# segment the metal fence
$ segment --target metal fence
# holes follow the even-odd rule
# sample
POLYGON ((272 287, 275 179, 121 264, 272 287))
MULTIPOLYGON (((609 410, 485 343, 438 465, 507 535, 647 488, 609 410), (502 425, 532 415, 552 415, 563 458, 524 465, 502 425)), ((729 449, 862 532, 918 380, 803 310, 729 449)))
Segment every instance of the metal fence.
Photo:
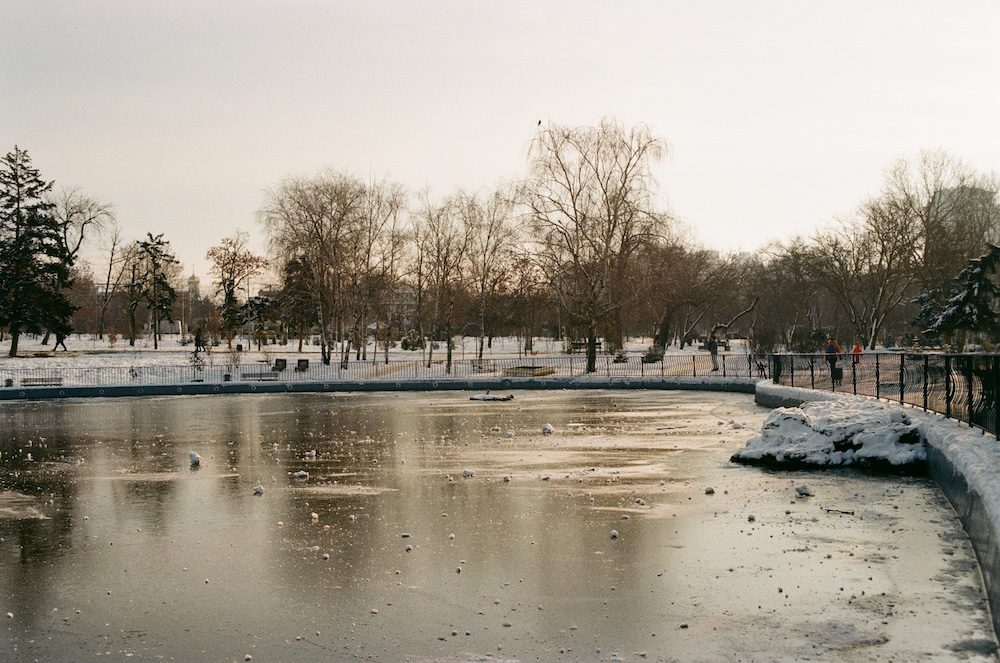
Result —
MULTIPOLYGON (((309 382, 424 379, 442 380, 498 377, 575 377, 586 375, 586 357, 581 355, 515 357, 453 360, 450 367, 444 357, 435 356, 429 364, 426 360, 355 361, 322 363, 314 357, 304 359, 296 357, 237 365, 204 365, 62 368, 23 369, 8 365, 0 367, 0 382, 4 387, 71 386, 103 387, 108 386, 176 385, 194 382, 213 383, 266 381, 309 382)), ((595 375, 610 377, 768 377, 769 364, 767 356, 720 353, 717 358, 717 370, 713 370, 712 358, 706 353, 696 354, 667 354, 657 361, 647 362, 638 354, 624 356, 598 355, 595 375)))
POLYGON ((912 405, 964 421, 1000 437, 1000 420, 997 397, 1000 384, 1000 354, 982 354, 910 353, 876 353, 828 355, 822 354, 777 354, 771 356, 771 374, 773 382, 786 385, 872 396, 912 405))

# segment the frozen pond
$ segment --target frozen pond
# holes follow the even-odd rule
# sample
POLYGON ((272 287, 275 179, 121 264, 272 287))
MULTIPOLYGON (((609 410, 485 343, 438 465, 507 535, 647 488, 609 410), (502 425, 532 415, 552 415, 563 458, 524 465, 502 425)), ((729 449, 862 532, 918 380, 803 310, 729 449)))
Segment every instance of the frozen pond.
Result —
POLYGON ((745 395, 686 392, 517 392, 511 402, 469 402, 467 393, 294 395, 91 400, 9 404, 0 407, 0 619, 0 660, 43 660, 293 661, 668 660, 995 660, 995 641, 972 548, 941 492, 926 478, 870 476, 846 471, 778 473, 728 463, 728 458, 761 424, 767 412, 745 395), (199 470, 188 467, 192 449, 204 458, 199 470), (800 484, 808 484, 814 496, 795 497, 800 484))

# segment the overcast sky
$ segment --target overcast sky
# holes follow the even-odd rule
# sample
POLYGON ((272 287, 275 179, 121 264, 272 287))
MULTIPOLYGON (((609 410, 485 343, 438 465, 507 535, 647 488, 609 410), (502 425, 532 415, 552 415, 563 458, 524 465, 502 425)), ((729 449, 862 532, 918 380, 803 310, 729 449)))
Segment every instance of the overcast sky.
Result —
POLYGON ((656 169, 663 203, 707 246, 725 251, 747 250, 827 224, 879 189, 886 166, 923 149, 943 149, 983 172, 1000 172, 1000 3, 996 0, 641 2, 427 2, 95 1, 0 0, 0 149, 27 148, 43 176, 112 204, 129 238, 163 232, 186 267, 206 276, 205 250, 240 228, 261 235, 254 216, 266 192, 287 176, 308 175, 327 167, 447 194, 459 187, 476 191, 525 174, 527 146, 539 122, 590 126, 609 115, 628 125, 644 122, 671 147, 656 169))

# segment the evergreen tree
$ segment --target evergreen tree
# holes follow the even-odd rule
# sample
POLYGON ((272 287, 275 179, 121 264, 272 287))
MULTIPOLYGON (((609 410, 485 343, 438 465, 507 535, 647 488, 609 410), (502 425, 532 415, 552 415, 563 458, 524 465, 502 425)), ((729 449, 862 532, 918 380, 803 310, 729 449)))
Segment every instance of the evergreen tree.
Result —
POLYGON ((171 320, 170 315, 173 303, 176 298, 176 291, 169 283, 168 266, 179 263, 169 248, 169 242, 163 239, 163 233, 155 236, 147 232, 147 239, 138 242, 139 252, 143 259, 146 267, 145 290, 145 298, 152 317, 154 349, 158 348, 159 330, 159 322, 164 319, 171 320))
POLYGON ((318 322, 316 307, 309 288, 309 278, 305 271, 305 267, 302 261, 297 258, 292 258, 286 262, 283 275, 283 283, 278 304, 281 317, 287 329, 294 330, 295 336, 298 340, 298 352, 302 351, 303 336, 318 322))
POLYGON ((0 325, 8 326, 11 336, 10 357, 16 356, 19 337, 24 332, 39 333, 44 327, 67 335, 71 329, 70 320, 74 307, 66 297, 65 290, 71 284, 70 269, 73 259, 66 251, 60 224, 53 211, 53 205, 43 198, 51 189, 53 183, 42 180, 37 169, 33 168, 28 153, 16 147, 0 160, 0 325))
POLYGON ((980 257, 969 261, 969 265, 959 273, 955 280, 956 292, 948 301, 933 323, 924 333, 949 335, 964 331, 995 336, 1000 330, 1000 317, 995 307, 1000 298, 1000 288, 994 280, 1000 266, 1000 247, 990 244, 988 253, 980 257))

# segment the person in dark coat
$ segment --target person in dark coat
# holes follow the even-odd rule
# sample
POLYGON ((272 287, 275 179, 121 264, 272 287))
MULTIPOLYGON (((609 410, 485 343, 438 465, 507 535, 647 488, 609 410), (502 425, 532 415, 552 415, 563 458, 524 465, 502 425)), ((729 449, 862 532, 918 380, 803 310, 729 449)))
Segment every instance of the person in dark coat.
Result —
POLYGON ((836 340, 831 335, 828 339, 823 349, 825 355, 831 371, 831 379, 834 383, 838 383, 841 379, 837 377, 843 373, 838 373, 837 367, 837 363, 841 349, 836 340))
POLYGON ((715 333, 711 333, 707 344, 707 348, 710 353, 712 364, 713 365, 712 372, 716 372, 719 370, 718 363, 718 342, 715 333))

